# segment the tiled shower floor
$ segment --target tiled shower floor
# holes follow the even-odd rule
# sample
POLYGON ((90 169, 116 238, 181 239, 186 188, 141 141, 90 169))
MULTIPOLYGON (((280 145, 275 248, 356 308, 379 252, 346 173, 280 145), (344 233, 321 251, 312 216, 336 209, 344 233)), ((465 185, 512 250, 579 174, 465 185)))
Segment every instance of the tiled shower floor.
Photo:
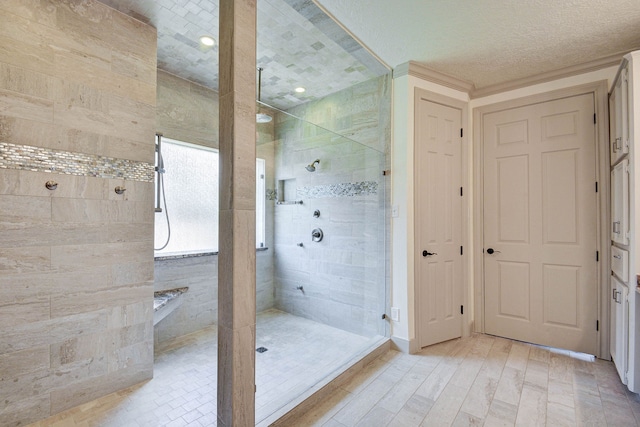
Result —
MULTIPOLYGON (((210 327, 161 345, 156 351, 153 380, 104 397, 69 410, 32 425, 32 427, 112 426, 116 427, 169 426, 214 426, 216 422, 217 356, 217 331, 215 327, 210 327)), ((356 353, 366 348, 371 341, 367 338, 276 310, 270 310, 257 314, 257 347, 267 347, 267 352, 256 353, 256 420, 260 421, 309 388, 328 373, 339 367, 356 353)))

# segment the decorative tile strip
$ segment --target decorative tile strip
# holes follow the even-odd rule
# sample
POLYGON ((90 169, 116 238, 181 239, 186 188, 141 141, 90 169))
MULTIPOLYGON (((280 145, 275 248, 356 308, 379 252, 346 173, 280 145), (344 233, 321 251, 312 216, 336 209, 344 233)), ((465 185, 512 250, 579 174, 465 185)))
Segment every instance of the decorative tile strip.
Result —
POLYGON ((80 153, 23 145, 19 145, 0 142, 0 168, 25 170, 37 172, 48 172, 71 175, 87 176, 112 179, 117 178, 136 181, 153 182, 154 178, 154 165, 144 162, 80 153))
POLYGON ((328 185, 322 185, 306 187, 297 188, 297 197, 301 199, 329 198, 334 197, 350 197, 377 194, 378 183, 375 181, 362 181, 364 182, 347 183, 343 183, 328 185))

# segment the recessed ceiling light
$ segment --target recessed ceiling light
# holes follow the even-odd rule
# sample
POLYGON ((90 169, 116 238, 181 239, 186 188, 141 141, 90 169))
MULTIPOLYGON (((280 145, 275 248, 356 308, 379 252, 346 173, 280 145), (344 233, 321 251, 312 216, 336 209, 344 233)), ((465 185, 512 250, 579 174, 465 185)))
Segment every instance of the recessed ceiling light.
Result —
POLYGON ((205 46, 214 46, 215 44, 215 39, 209 36, 201 36, 200 39, 199 38, 201 44, 205 46))
POLYGON ((303 87, 297 87, 296 89, 295 87, 295 92, 300 93, 302 93, 306 91, 307 90, 303 87))

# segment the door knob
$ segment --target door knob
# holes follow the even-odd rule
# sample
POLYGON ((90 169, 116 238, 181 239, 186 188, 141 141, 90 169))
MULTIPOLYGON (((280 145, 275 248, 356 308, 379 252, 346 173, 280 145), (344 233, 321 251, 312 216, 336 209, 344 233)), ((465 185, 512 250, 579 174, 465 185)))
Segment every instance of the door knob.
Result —
POLYGON ((497 251, 492 248, 488 248, 486 251, 488 254, 501 253, 500 251, 497 251))
POLYGON ((423 250, 422 255, 424 257, 430 256, 433 255, 437 255, 437 253, 431 253, 426 250, 423 250))

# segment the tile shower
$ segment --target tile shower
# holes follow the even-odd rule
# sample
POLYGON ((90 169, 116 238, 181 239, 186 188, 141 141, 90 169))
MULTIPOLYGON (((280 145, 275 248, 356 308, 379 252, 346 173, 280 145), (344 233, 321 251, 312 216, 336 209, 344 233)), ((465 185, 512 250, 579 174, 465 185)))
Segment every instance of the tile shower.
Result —
POLYGON ((284 187, 284 203, 276 204, 274 217, 275 305, 278 309, 341 329, 366 336, 384 335, 385 322, 381 316, 385 311, 384 237, 385 233, 384 198, 385 192, 384 155, 376 150, 322 128, 284 115, 277 124, 275 148, 275 176, 279 191, 284 187), (312 232, 318 228, 325 234, 321 242, 313 241, 312 232), (289 195, 302 204, 287 204, 287 186, 294 186, 289 195), (321 160, 313 173, 304 167, 315 159, 321 160))
MULTIPOLYGON (((387 334, 388 322, 382 318, 387 303, 386 270, 387 197, 386 188, 389 178, 383 175, 387 160, 389 116, 382 111, 390 100, 388 77, 382 76, 293 111, 303 117, 322 118, 323 127, 310 123, 288 112, 266 109, 274 118, 272 122, 258 125, 257 156, 266 160, 266 250, 257 251, 257 307, 259 319, 284 319, 280 323, 299 317, 301 323, 311 321, 329 328, 323 334, 328 337, 354 333, 352 341, 361 343, 354 347, 361 350, 387 334), (311 232, 318 227, 324 231, 322 242, 313 242, 311 232), (365 144, 340 135, 328 128, 364 138, 365 144), (320 159, 312 173, 305 168, 316 159, 320 159)), ((188 286, 182 305, 155 326, 156 349, 170 348, 181 336, 215 325, 217 317, 217 256, 213 254, 191 258, 157 259, 155 263, 155 291, 188 286)), ((162 116, 176 107, 165 103, 185 102, 191 105, 190 97, 202 96, 214 105, 217 97, 202 87, 166 101, 163 93, 169 88, 188 87, 190 83, 177 81, 177 77, 158 73, 158 122, 168 123, 162 116)), ((257 384, 267 384, 267 379, 260 376, 276 368, 266 366, 263 360, 274 360, 280 350, 269 345, 271 335, 283 336, 281 330, 272 330, 258 323, 257 343, 269 351, 257 355, 257 384)), ((277 388, 279 396, 277 400, 268 400, 271 393, 258 392, 258 421, 293 398, 277 388)), ((306 384, 304 372, 298 372, 299 383, 283 374, 293 391, 307 389, 313 384, 306 384)), ((285 347, 316 348, 300 341, 303 333, 292 333, 285 347)), ((162 130, 167 137, 178 138, 180 122, 162 130)), ((340 355, 334 364, 328 364, 325 374, 331 372, 346 355, 340 355)), ((332 349, 331 339, 319 348, 332 349)), ((217 142, 212 140, 206 143, 215 147, 217 142)), ((184 124, 193 132, 193 124, 184 124)), ((300 353, 299 358, 310 358, 300 353)))
MULTIPOLYGON (((383 176, 388 156, 390 88, 388 76, 382 76, 285 113, 269 109, 274 118, 272 122, 258 125, 257 156, 266 160, 266 251, 257 251, 257 312, 274 308, 366 336, 385 335, 386 322, 381 319, 386 303, 386 214, 388 177, 383 176), (311 231, 318 227, 324 229, 325 237, 319 244, 311 241, 311 231), (321 159, 314 173, 304 168, 315 159, 321 159), (288 204, 287 196, 303 204, 288 204), (358 136, 358 142, 339 134, 358 136), (315 210, 321 211, 318 219, 313 216, 315 210), (319 125, 308 122, 304 118, 315 120, 319 125)), ((217 318, 217 287, 211 284, 217 277, 217 256, 210 255, 202 257, 156 260, 154 290, 189 287, 182 306, 155 327, 155 344, 213 325, 217 318)), ((158 72, 157 128, 167 137, 195 142, 217 148, 216 122, 211 120, 207 123, 198 116, 196 109, 217 110, 217 93, 165 73, 158 72), (179 121, 170 113, 177 109, 187 111, 179 121)))

